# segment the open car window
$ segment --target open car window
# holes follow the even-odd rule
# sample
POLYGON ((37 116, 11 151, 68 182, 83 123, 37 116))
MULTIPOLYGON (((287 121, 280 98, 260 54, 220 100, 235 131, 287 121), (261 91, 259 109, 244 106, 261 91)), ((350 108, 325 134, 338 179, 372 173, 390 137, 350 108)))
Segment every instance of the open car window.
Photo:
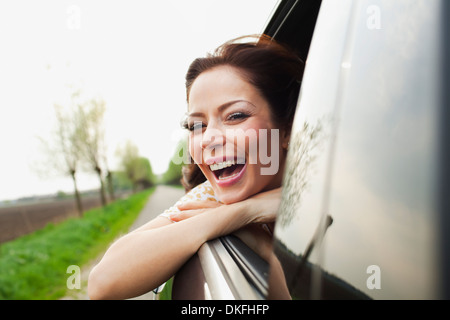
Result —
MULTIPOLYGON (((245 243, 245 236, 241 239, 231 235, 203 244, 197 255, 190 259, 175 276, 173 293, 173 299, 264 299, 268 297, 269 283, 269 263, 255 252, 249 243, 245 243)), ((264 33, 287 45, 298 54, 301 59, 305 61, 307 56, 321 2, 317 0, 282 0, 267 25, 264 33)))

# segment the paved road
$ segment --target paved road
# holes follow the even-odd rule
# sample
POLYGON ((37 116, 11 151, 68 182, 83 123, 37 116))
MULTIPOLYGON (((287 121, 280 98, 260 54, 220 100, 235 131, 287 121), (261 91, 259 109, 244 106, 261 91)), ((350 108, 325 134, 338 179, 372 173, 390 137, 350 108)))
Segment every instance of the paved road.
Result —
POLYGON ((130 228, 130 231, 133 230, 151 220, 175 203, 179 199, 184 195, 184 189, 160 185, 156 189, 150 198, 143 210, 134 223, 130 228))
MULTIPOLYGON (((138 217, 129 230, 131 231, 151 220, 158 215, 171 206, 180 198, 184 195, 184 189, 160 185, 156 189, 150 197, 146 205, 143 209, 138 217)), ((88 299, 87 292, 87 281, 91 268, 96 265, 103 255, 103 253, 88 265, 81 268, 82 288, 79 290, 74 290, 73 294, 62 299, 71 299, 84 300, 88 299)), ((151 292, 132 299, 144 300, 142 299, 152 300, 154 297, 151 292)))

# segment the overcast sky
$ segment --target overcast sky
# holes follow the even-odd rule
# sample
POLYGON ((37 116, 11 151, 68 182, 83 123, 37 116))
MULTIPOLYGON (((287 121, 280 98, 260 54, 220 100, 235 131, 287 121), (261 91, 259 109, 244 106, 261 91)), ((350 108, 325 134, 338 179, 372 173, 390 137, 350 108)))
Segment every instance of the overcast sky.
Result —
MULTIPOLYGON (((150 160, 155 173, 165 172, 181 132, 179 123, 186 110, 184 76, 191 61, 234 37, 262 32, 276 4, 277 0, 262 0, 114 1, 52 1, 0 1, 0 200, 61 191, 71 192, 73 188, 70 178, 43 178, 37 175, 31 167, 43 157, 39 150, 37 136, 48 137, 52 129, 55 103, 67 104, 72 88, 80 88, 84 97, 100 97, 106 102, 105 124, 110 166, 115 170, 118 162, 114 155, 118 146, 131 139, 138 147, 140 154, 150 160)), ((99 185, 94 175, 82 174, 80 178, 80 189, 94 188, 99 185)))

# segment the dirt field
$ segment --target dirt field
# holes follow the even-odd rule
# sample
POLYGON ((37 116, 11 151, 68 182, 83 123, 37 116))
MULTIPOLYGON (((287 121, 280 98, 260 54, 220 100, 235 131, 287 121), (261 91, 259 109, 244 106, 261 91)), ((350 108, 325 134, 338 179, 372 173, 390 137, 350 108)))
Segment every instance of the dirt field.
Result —
MULTIPOLYGON (((60 222, 70 217, 75 217, 78 215, 74 199, 67 199, 65 200, 57 200, 50 202, 20 205, 9 207, 0 207, 0 244, 36 230, 46 226, 49 222, 56 223, 60 222)), ((99 196, 90 195, 82 197, 83 209, 85 210, 100 206, 100 201, 99 196)))

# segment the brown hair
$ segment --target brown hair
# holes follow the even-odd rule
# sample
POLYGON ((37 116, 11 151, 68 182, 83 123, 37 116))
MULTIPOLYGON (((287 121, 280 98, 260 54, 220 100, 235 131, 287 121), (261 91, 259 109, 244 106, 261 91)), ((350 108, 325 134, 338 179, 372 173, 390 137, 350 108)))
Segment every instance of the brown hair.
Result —
MULTIPOLYGON (((236 68, 247 81, 259 90, 270 106, 274 122, 278 126, 286 128, 291 127, 299 93, 304 67, 304 63, 295 53, 285 46, 278 43, 266 35, 260 36, 247 36, 234 39, 223 44, 212 53, 203 58, 197 58, 191 64, 186 75, 186 94, 188 104, 191 86, 200 74, 217 66, 227 65, 236 68), (252 41, 239 42, 248 37, 257 38, 252 41)), ((202 172, 195 163, 183 166, 183 177, 181 182, 187 191, 206 180, 202 172)))

